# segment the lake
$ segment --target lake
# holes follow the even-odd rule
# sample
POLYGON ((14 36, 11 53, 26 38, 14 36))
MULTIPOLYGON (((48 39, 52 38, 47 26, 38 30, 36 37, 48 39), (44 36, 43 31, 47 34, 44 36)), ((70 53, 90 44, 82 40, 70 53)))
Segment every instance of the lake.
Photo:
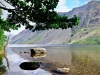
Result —
POLYGON ((38 45, 40 44, 34 45, 25 45, 22 44, 18 45, 8 45, 7 50, 6 48, 7 54, 7 56, 9 61, 10 67, 10 71, 7 67, 7 64, 5 59, 1 54, 0 57, 0 75, 100 75, 100 46, 98 45, 38 45), (38 69, 34 70, 24 70, 19 67, 20 64, 24 62, 42 62, 42 63, 38 69), (45 48, 47 51, 47 53, 46 54, 36 55, 32 55, 30 51, 30 49, 34 48, 35 47, 45 48), (67 73, 60 72, 56 69, 61 68, 65 68, 63 67, 70 68, 70 72, 66 74, 67 73))

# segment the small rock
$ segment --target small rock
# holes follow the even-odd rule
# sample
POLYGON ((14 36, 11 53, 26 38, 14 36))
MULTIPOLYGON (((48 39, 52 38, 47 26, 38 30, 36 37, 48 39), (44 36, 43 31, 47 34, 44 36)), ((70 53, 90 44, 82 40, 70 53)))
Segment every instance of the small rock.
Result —
POLYGON ((20 53, 22 53, 21 51, 20 53))
POLYGON ((57 68, 58 71, 66 73, 70 72, 70 68, 63 67, 65 68, 57 68))

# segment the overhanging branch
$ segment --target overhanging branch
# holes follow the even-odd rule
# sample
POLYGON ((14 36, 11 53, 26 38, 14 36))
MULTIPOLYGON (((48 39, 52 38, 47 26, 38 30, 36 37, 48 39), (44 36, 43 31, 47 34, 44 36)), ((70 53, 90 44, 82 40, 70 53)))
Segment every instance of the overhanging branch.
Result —
POLYGON ((0 2, 2 5, 6 7, 2 2, 0 2))
POLYGON ((6 2, 12 6, 11 3, 6 0, 3 0, 6 2))
POLYGON ((11 9, 4 7, 0 6, 0 9, 3 9, 9 11, 15 10, 16 9, 11 9))

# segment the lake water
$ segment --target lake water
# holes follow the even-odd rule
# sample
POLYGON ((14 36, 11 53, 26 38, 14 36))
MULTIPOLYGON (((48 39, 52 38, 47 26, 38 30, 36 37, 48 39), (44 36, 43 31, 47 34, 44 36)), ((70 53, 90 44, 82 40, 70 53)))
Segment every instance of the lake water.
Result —
POLYGON ((6 67, 7 65, 5 58, 4 59, 1 55, 0 58, 0 62, 1 66, 0 71, 0 75, 100 75, 100 46, 98 45, 24 45, 20 44, 22 45, 8 45, 7 49, 6 52, 7 50, 7 55, 9 62, 10 66, 10 70, 6 67), (22 70, 19 66, 21 63, 26 62, 32 62, 35 61, 42 62, 42 63, 38 69, 34 70, 22 70), (33 56, 30 51, 30 49, 34 48, 35 47, 41 47, 46 49, 47 51, 47 53, 46 54, 38 55, 33 57, 33 56), (70 72, 66 74, 66 73, 59 72, 57 69, 58 68, 63 68, 65 67, 70 68, 70 72))

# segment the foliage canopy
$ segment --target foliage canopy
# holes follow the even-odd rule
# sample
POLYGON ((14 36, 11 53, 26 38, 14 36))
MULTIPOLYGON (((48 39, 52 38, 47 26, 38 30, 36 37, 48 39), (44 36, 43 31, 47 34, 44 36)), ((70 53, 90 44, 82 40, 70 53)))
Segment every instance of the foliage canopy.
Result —
POLYGON ((5 7, 7 6, 5 5, 1 2, 3 6, 0 6, 0 8, 6 10, 10 13, 7 18, 7 21, 4 23, 8 25, 8 28, 4 28, 7 26, 2 27, 5 29, 3 30, 10 31, 6 29, 9 29, 11 27, 12 29, 16 29, 22 25, 26 27, 26 29, 29 29, 33 31, 40 30, 52 29, 56 29, 60 28, 62 29, 66 29, 70 27, 78 25, 80 20, 78 19, 80 18, 74 15, 72 18, 69 18, 66 16, 65 15, 61 16, 55 11, 54 10, 58 4, 59 0, 3 0, 15 8, 13 8, 13 9, 5 7), (35 26, 31 25, 30 21, 31 22, 35 22, 36 24, 35 26))
MULTIPOLYGON (((1 28, 1 20, 0 22, 0 50, 3 48, 4 42, 6 38, 6 35, 5 37, 4 32, 1 28)), ((2 11, 0 9, 0 21, 1 19, 2 11)))

